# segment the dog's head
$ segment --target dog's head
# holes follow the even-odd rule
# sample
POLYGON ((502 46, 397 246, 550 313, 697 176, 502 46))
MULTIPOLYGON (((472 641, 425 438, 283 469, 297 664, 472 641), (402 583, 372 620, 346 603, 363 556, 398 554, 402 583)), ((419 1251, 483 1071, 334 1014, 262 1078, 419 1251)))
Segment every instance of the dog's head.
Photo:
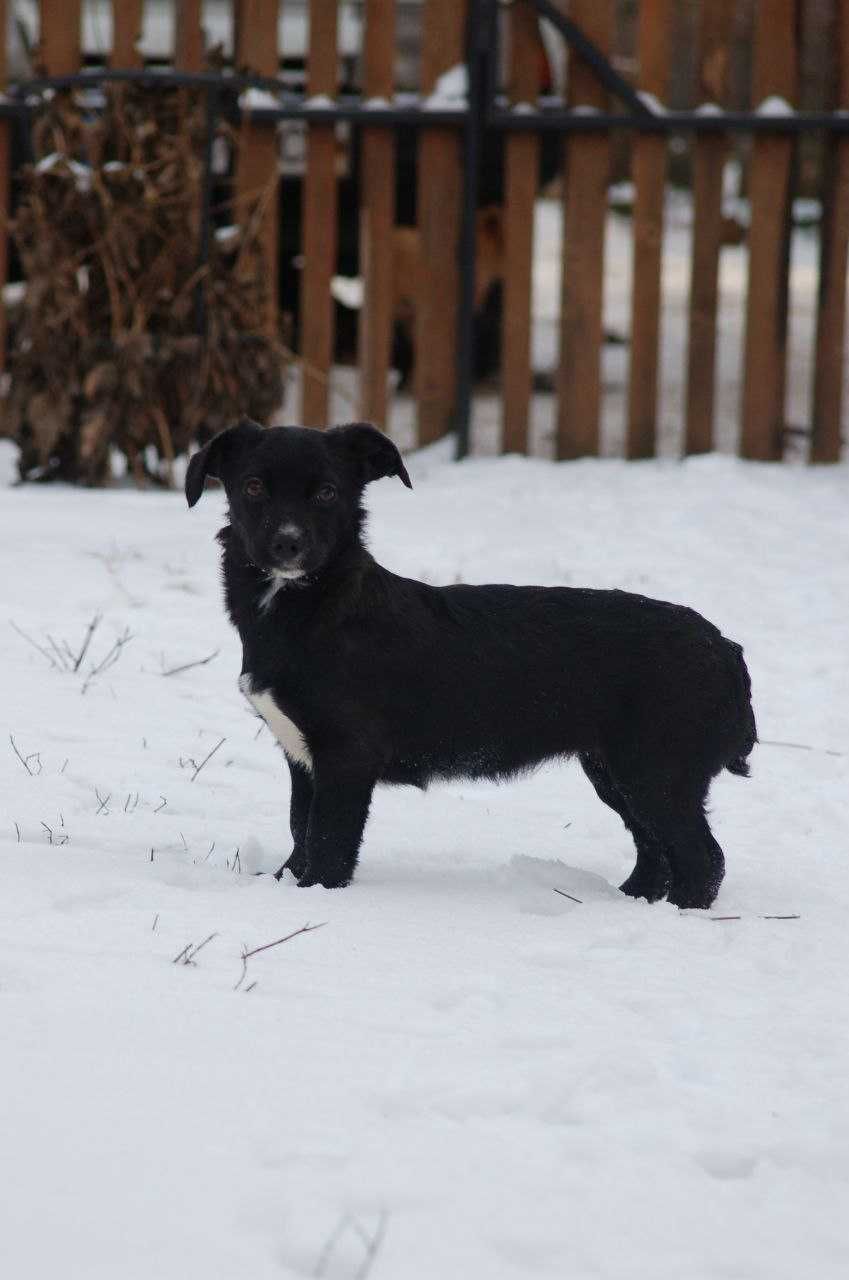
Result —
POLYGON ((358 423, 321 430, 295 427, 264 428, 247 419, 219 433, 190 459, 184 488, 190 508, 200 499, 207 475, 221 479, 228 497, 231 524, 240 537, 250 561, 279 580, 298 580, 321 571, 337 552, 358 535, 362 519, 361 494, 366 483, 384 476, 398 476, 407 487, 413 487, 396 446, 373 425, 358 423))

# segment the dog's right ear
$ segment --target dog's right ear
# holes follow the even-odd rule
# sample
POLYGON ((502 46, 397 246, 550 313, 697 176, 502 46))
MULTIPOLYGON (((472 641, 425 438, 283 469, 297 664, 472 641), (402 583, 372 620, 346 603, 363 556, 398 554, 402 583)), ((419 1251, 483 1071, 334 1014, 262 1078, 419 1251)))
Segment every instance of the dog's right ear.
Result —
POLYGON ((193 507, 201 497, 207 475, 224 480, 230 466, 247 445, 254 443, 264 430, 261 426, 249 419, 242 419, 240 422, 220 432, 192 456, 188 464, 185 482, 185 493, 189 508, 193 507))

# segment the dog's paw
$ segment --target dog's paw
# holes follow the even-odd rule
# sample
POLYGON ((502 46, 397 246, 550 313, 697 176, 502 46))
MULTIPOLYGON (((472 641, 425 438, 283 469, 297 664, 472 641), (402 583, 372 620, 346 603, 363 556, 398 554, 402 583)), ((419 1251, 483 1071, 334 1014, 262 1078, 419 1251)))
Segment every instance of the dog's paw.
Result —
POLYGON ((289 870, 297 881, 305 874, 306 868, 306 855, 301 851, 295 849, 288 859, 274 874, 275 879, 279 881, 282 877, 285 871, 289 870))
POLYGON ((320 869, 307 868, 298 880, 298 887, 308 887, 319 886, 330 889, 341 888, 349 884, 354 873, 350 870, 344 870, 335 868, 319 870, 320 869))

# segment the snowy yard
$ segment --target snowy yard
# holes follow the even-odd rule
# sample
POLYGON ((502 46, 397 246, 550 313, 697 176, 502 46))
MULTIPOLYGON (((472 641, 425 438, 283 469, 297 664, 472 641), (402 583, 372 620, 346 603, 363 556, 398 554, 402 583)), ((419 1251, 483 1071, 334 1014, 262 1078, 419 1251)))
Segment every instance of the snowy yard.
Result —
MULTIPOLYGON (((305 890, 250 873, 275 868, 288 850, 286 777, 278 751, 238 695, 239 646, 222 613, 214 537, 223 501, 213 493, 190 515, 180 494, 4 488, 0 502, 2 745, 0 752, 0 1101, 2 1274, 19 1280, 272 1280, 323 1275, 331 1280, 591 1280, 839 1280, 849 1267, 849 1000, 849 470, 747 465, 728 457, 643 464, 483 459, 453 466, 443 445, 410 460, 415 492, 384 480, 370 489, 372 550, 393 569, 427 578, 620 586, 695 606, 747 649, 761 736, 750 782, 724 776, 713 787, 713 827, 728 856, 728 877, 713 912, 688 914, 625 899, 615 888, 633 865, 629 838, 574 766, 546 769, 520 783, 377 792, 357 881, 346 891, 305 890), (104 615, 79 674, 55 669, 15 629, 76 648, 95 614, 104 615), (241 986, 242 952, 273 942, 308 922, 325 926, 251 958, 241 986), (133 638, 82 694, 84 678, 126 628, 133 638), (171 962, 212 935, 192 965, 171 962), (215 654, 207 664, 165 677, 162 671, 215 654)), ((12 479, 13 450, 2 446, 0 483, 12 479)))

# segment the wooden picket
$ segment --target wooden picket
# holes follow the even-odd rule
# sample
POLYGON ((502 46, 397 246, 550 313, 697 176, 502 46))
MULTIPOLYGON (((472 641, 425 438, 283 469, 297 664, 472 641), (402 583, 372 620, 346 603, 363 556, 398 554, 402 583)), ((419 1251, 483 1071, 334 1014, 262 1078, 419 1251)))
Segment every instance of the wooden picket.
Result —
POLYGON ((189 73, 197 73, 202 70, 204 57, 204 42, 202 22, 202 0, 175 0, 174 64, 177 69, 189 73))
MULTIPOLYGON (((656 451, 662 252, 667 138, 661 133, 638 135, 634 140, 632 162, 635 191, 633 222, 633 277, 631 301, 631 354, 629 375, 626 453, 629 458, 651 457, 656 451)), ((640 6, 638 46, 640 70, 639 88, 663 104, 667 89, 672 8, 671 0, 643 0, 640 6)))
MULTIPOLYGON (((740 451, 744 457, 761 460, 780 459, 783 449, 787 321, 788 262, 793 139, 779 134, 758 136, 753 143, 749 177, 751 216, 744 375, 740 451)), ((798 0, 764 0, 756 8, 753 107, 760 108, 771 100, 780 111, 795 104, 798 78, 798 0)))
MULTIPOLYGON (((235 196, 238 221, 258 218, 261 223, 261 238, 269 283, 267 311, 265 325, 270 333, 276 334, 278 326, 277 296, 279 201, 277 128, 272 124, 254 120, 249 109, 243 113, 240 134, 235 196)), ((234 0, 234 61, 239 69, 270 77, 277 76, 279 61, 278 38, 279 0, 234 0)), ((192 14, 187 14, 185 55, 196 57, 197 40, 192 14)))
MULTIPOLYGON (((565 183, 563 197, 564 237, 559 371, 558 369, 556 452, 561 459, 599 452, 601 388, 601 360, 603 337, 602 308, 605 232, 610 156, 609 137, 601 133, 574 136, 568 141, 565 154, 565 183)), ((611 51, 615 9, 612 0, 574 0, 570 14, 603 53, 611 51)), ((604 110, 608 105, 608 95, 592 72, 578 57, 571 57, 568 86, 570 106, 604 110)))
POLYGON ((81 0, 39 0, 40 23, 39 60, 48 75, 59 76, 72 74, 79 70, 81 59, 81 0))
MULTIPOLYGON (((421 262, 419 294, 416 309, 416 354, 415 377, 418 406, 418 442, 425 445, 446 434, 451 429, 454 403, 457 340, 456 309, 450 302, 459 297, 458 245, 460 228, 461 186, 460 140, 455 130, 443 126, 423 129, 419 145, 417 199, 421 262)), ((426 97, 434 93, 439 75, 462 61, 466 8, 465 0, 429 0, 424 10, 421 76, 421 93, 426 97)))
MULTIPOLYGON (((532 275, 533 234, 539 163, 539 140, 532 132, 512 134, 505 143, 505 189, 504 222, 505 263, 502 332, 502 447, 505 452, 527 452, 531 389, 532 275)), ((535 104, 539 93, 539 39, 535 13, 529 0, 519 0, 510 11, 510 56, 509 95, 511 104, 535 104)))
POLYGON ((144 0, 113 0, 112 6, 113 22, 112 49, 110 57, 110 65, 118 68, 127 69, 136 68, 142 65, 142 56, 137 44, 141 36, 144 0))
MULTIPOLYGON (((823 204, 819 286, 813 391, 811 460, 817 462, 837 462, 840 456, 844 369, 847 257, 849 246, 849 137, 843 135, 832 142, 828 160, 828 176, 823 204)), ((837 108, 846 111, 849 107, 849 0, 836 0, 837 108)))
MULTIPOLYGON (((693 143, 693 234, 689 310, 689 332, 686 393, 686 452, 692 454, 710 451, 714 443, 714 416, 719 259, 722 240, 722 205, 724 168, 728 154, 728 137, 719 133, 702 135, 693 143)), ((702 5, 699 38, 697 104, 707 109, 726 106, 735 0, 714 0, 702 5)))
MULTIPOLYGON (((327 422, 329 409, 329 377, 333 356, 334 318, 331 288, 337 254, 337 190, 335 125, 310 122, 303 196, 303 265, 301 292, 302 420, 309 425, 322 425, 327 422)), ((335 97, 337 82, 337 7, 322 0, 310 0, 310 39, 307 97, 335 97)))
MULTIPOLYGON (((394 275, 393 233, 395 218, 395 142, 391 130, 379 128, 363 129, 360 219, 360 260, 364 291, 359 334, 360 408, 362 417, 384 428, 388 421, 388 380, 394 313, 393 305, 394 275)), ((395 23, 395 0, 366 0, 363 91, 375 110, 380 110, 378 103, 391 101, 394 90, 395 23)))

